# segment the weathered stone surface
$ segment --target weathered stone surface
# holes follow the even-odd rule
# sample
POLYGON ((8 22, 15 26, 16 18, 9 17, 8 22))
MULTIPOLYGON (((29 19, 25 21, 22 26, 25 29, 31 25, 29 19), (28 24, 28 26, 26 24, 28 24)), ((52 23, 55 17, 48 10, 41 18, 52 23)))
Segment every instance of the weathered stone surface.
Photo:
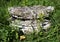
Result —
POLYGON ((12 24, 11 22, 10 26, 14 26, 16 29, 16 26, 18 30, 20 28, 23 32, 25 34, 29 34, 34 32, 34 30, 37 34, 41 29, 41 28, 46 30, 47 29, 49 28, 51 24, 49 20, 45 20, 42 22, 41 22, 38 20, 33 20, 35 21, 30 20, 22 21, 20 19, 20 21, 16 19, 17 20, 12 21, 12 24))
POLYGON ((49 12, 52 12, 54 9, 55 8, 51 6, 45 7, 47 6, 43 6, 37 5, 38 6, 26 7, 28 6, 22 7, 12 7, 8 8, 8 10, 12 18, 9 19, 13 20, 11 22, 13 23, 10 23, 10 27, 11 26, 17 27, 18 30, 20 28, 23 32, 25 34, 29 34, 34 32, 34 30, 36 34, 37 33, 42 29, 40 28, 44 29, 48 29, 50 26, 51 25, 50 20, 46 19, 43 18, 45 17, 49 17, 49 12), (44 20, 41 21, 40 19, 42 18, 44 20), (44 16, 42 16, 42 15, 43 15, 44 16), (38 20, 38 18, 39 18, 39 19, 38 20))
POLYGON ((47 6, 42 6, 38 5, 38 6, 26 7, 28 6, 22 7, 12 7, 8 8, 9 13, 13 16, 12 17, 23 19, 28 19, 39 18, 39 15, 42 14, 45 16, 43 17, 48 17, 49 16, 49 12, 53 11, 54 9, 55 8, 51 6, 45 7, 47 6))

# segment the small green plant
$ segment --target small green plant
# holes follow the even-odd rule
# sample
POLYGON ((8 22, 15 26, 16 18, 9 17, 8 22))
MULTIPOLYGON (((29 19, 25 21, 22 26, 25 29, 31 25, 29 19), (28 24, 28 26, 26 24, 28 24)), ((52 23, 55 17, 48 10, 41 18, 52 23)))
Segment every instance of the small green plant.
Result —
POLYGON ((42 21, 44 20, 44 13, 41 13, 37 16, 39 16, 39 20, 42 21))

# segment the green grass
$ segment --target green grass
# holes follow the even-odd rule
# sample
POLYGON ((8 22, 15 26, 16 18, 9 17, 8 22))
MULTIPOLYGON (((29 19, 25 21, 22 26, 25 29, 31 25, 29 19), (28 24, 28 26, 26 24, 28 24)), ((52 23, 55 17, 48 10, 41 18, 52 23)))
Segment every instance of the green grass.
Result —
POLYGON ((59 42, 60 40, 60 0, 0 0, 0 42, 59 42), (16 37, 19 35, 16 35, 17 31, 13 29, 11 28, 13 27, 9 27, 9 25, 10 21, 6 20, 9 18, 9 14, 7 9, 9 8, 7 7, 16 6, 33 6, 34 5, 39 5, 50 6, 54 6, 55 8, 54 12, 50 14, 50 18, 52 23, 52 25, 49 31, 46 33, 42 31, 38 33, 38 35, 33 34, 31 35, 26 35, 26 39, 22 41, 21 41, 16 37), (12 31, 13 30, 15 31, 12 31))

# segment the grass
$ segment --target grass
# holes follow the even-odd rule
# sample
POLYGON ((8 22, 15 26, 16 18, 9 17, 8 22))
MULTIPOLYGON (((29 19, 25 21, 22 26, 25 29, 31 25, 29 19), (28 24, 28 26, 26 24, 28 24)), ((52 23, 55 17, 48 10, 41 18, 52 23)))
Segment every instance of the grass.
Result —
POLYGON ((60 17, 59 19, 60 15, 60 0, 0 0, 0 42, 59 42, 60 40, 60 17), (50 18, 52 23, 52 25, 49 31, 46 33, 43 31, 39 32, 38 35, 33 34, 29 35, 26 35, 26 39, 22 41, 20 41, 17 37, 19 36, 15 34, 17 34, 17 31, 13 29, 11 28, 13 27, 9 27, 9 25, 10 21, 6 20, 9 18, 9 14, 7 9, 9 8, 7 7, 16 6, 33 6, 34 5, 39 5, 50 6, 54 6, 55 8, 54 12, 50 14, 50 18), (12 31, 13 30, 15 31, 12 31))

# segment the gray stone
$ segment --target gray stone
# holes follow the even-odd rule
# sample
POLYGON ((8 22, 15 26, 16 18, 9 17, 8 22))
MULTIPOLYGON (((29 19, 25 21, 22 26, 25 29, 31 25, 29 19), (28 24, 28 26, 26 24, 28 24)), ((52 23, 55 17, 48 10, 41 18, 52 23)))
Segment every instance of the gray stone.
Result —
POLYGON ((26 7, 28 6, 22 7, 12 7, 8 8, 9 13, 13 16, 12 17, 23 19, 28 19, 39 18, 39 15, 42 14, 45 16, 43 17, 48 17, 49 16, 49 12, 53 11, 54 9, 55 8, 51 6, 45 7, 47 6, 42 6, 38 5, 38 6, 26 7))
POLYGON ((42 29, 46 29, 45 30, 49 28, 50 28, 51 24, 51 21, 47 19, 43 19, 46 17, 49 17, 49 12, 53 12, 54 8, 55 7, 50 6, 46 7, 48 6, 44 6, 36 5, 38 6, 26 7, 28 6, 22 7, 9 7, 8 9, 9 13, 11 16, 10 20, 12 20, 10 24, 10 26, 13 26, 17 29, 19 29, 20 28, 24 34, 29 34, 34 32, 37 33, 42 29), (17 27, 18 28, 16 28, 16 27, 17 27))

